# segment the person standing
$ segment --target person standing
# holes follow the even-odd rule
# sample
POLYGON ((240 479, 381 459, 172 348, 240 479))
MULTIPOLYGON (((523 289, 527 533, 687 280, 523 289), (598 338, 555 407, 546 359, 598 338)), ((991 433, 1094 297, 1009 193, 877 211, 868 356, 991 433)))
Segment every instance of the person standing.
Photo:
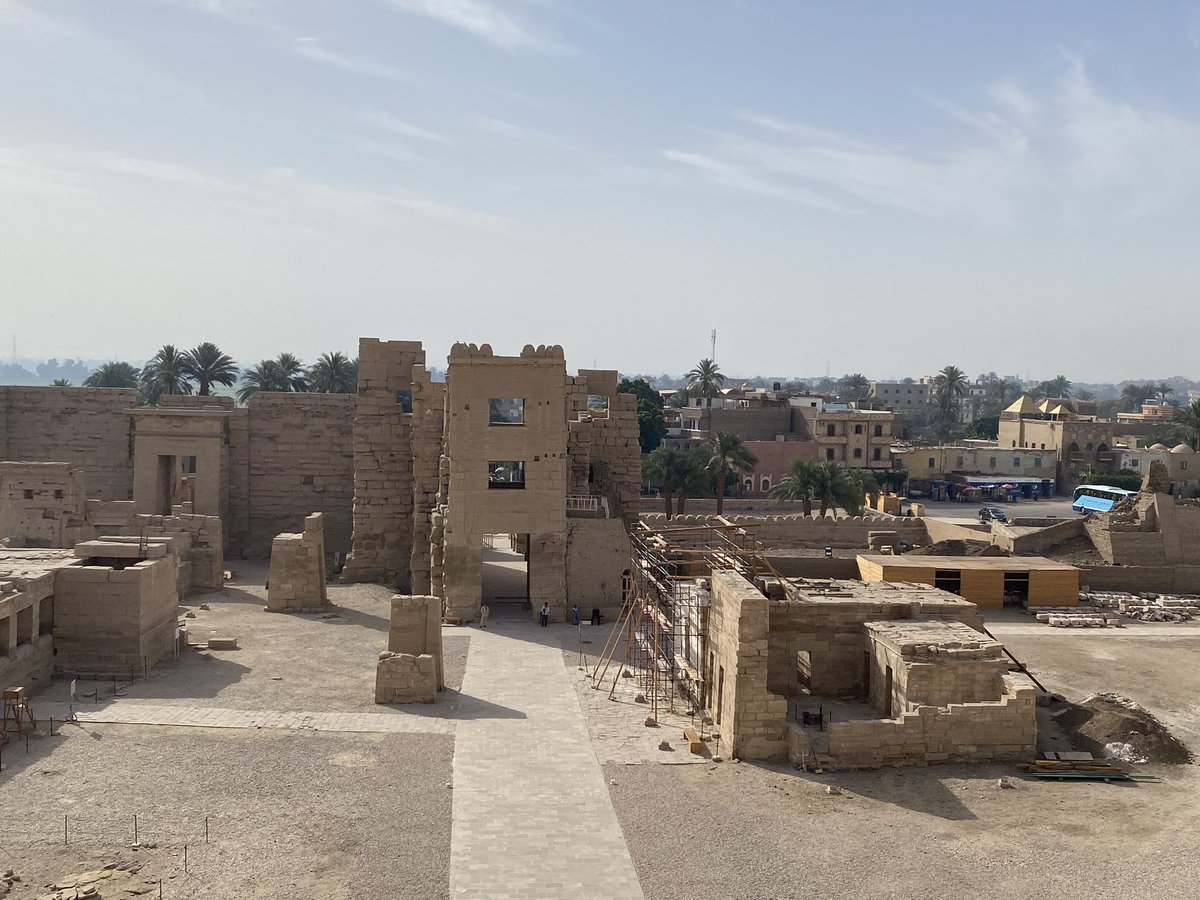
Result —
POLYGON ((482 603, 480 610, 480 627, 485 629, 490 613, 490 606, 486 603, 482 603))
POLYGON ((542 607, 539 616, 539 623, 541 627, 547 627, 550 613, 549 605, 547 600, 542 607))
POLYGON ((579 608, 577 604, 572 606, 572 624, 579 626, 580 622, 580 613, 579 608))

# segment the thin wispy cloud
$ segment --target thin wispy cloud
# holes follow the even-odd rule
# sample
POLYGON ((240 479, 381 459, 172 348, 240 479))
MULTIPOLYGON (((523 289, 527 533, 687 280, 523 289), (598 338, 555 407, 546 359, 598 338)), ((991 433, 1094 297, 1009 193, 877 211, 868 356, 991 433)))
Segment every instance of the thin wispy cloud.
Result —
POLYGON ((504 50, 531 49, 549 50, 561 49, 561 45, 523 23, 508 12, 484 0, 388 0, 391 6, 408 13, 428 18, 468 33, 504 50))
POLYGON ((324 48, 315 37, 301 37, 294 40, 293 49, 296 54, 310 61, 348 71, 359 75, 392 78, 401 78, 401 73, 392 67, 369 59, 345 55, 324 48))
POLYGON ((561 146, 567 146, 568 142, 561 136, 551 132, 522 126, 508 121, 489 117, 476 117, 468 121, 470 125, 477 130, 494 136, 525 143, 561 146))
POLYGON ((874 206, 895 209, 931 219, 960 219, 992 227, 1009 227, 1033 217, 1077 215, 1082 206, 1111 213, 1144 215, 1193 202, 1200 191, 1200 119, 1108 96, 1093 83, 1081 58, 1067 54, 1065 67, 1054 81, 1037 91, 1007 79, 984 87, 979 103, 971 106, 926 94, 917 94, 947 122, 960 128, 940 145, 919 149, 872 141, 768 113, 736 114, 751 130, 711 133, 708 146, 672 148, 661 155, 670 162, 687 168, 703 185, 765 198, 774 198, 837 212, 874 206))
POLYGON ((446 144, 452 144, 451 140, 446 136, 401 120, 389 112, 376 110, 362 113, 358 116, 359 121, 371 126, 403 137, 415 139, 422 141, 446 144))

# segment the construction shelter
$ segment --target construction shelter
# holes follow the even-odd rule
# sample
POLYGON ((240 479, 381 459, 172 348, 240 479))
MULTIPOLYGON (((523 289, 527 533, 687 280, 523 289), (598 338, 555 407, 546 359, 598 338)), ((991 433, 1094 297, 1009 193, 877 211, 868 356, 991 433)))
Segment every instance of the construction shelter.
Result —
POLYGON ((1077 606, 1080 582, 1079 571, 1071 565, 1040 557, 942 556, 920 556, 908 554, 899 556, 883 555, 858 555, 857 560, 860 577, 863 582, 901 582, 926 584, 957 595, 976 604, 980 609, 1001 610, 1006 603, 1036 607, 1077 606))

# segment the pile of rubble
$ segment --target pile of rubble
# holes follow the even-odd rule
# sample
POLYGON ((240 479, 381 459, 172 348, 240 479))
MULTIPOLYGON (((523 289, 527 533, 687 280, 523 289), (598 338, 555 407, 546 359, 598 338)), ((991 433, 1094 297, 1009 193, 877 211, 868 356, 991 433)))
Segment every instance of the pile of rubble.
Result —
POLYGON ((1093 606, 1116 611, 1127 618, 1150 622, 1183 622, 1191 620, 1194 615, 1200 615, 1200 596, 1178 594, 1138 593, 1090 591, 1085 586, 1080 593, 1080 600, 1093 606))
POLYGON ((1056 627, 1120 627, 1123 623, 1120 615, 1104 608, 1093 606, 1081 606, 1076 608, 1042 607, 1030 607, 1029 610, 1039 622, 1056 627))

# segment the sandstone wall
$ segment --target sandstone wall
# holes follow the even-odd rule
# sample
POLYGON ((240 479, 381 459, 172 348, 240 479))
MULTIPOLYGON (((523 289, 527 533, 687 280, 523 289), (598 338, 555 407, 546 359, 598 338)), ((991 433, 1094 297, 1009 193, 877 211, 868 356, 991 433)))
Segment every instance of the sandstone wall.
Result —
POLYGON ((712 683, 710 704, 727 756, 749 759, 781 759, 787 754, 787 700, 768 690, 768 640, 769 620, 768 599, 734 571, 715 571, 712 576, 712 597, 709 615, 709 678, 712 683))
POLYGON ((622 605, 622 576, 631 566, 629 538, 623 522, 619 519, 569 519, 567 523, 566 593, 568 604, 578 605, 584 617, 588 616, 593 607, 599 607, 606 616, 615 616, 622 605))
MULTIPOLYGON (((885 528, 897 531, 901 538, 915 544, 922 544, 927 542, 925 523, 919 518, 869 517, 840 518, 793 515, 751 515, 727 514, 723 517, 738 525, 745 525, 766 549, 808 548, 819 549, 828 546, 841 549, 864 549, 868 547, 868 533, 885 528)), ((693 526, 716 522, 715 517, 706 515, 691 515, 675 516, 668 522, 663 514, 643 514, 640 519, 655 528, 674 526, 693 526)))
POLYGON ((81 472, 89 498, 128 500, 132 491, 132 458, 129 417, 123 412, 136 404, 137 391, 129 389, 31 387, 0 386, 0 460, 70 462, 81 472))
POLYGON ((248 548, 268 549, 276 534, 289 531, 313 512, 323 513, 326 553, 347 552, 351 545, 354 474, 353 429, 356 395, 303 393, 258 393, 248 403, 249 450, 248 469, 248 548))

